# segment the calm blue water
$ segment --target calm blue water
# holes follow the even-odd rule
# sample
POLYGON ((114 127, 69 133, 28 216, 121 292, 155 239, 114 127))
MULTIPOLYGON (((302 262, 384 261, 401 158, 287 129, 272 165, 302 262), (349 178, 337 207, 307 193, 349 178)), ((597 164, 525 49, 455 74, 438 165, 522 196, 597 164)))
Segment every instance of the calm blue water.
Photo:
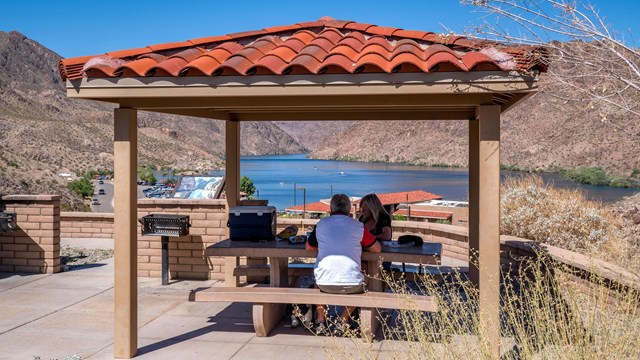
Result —
MULTIPOLYGON (((372 192, 380 193, 417 190, 423 190, 441 195, 447 200, 468 200, 468 174, 466 169, 447 169, 382 163, 363 163, 340 161, 307 159, 305 153, 295 155, 278 155, 243 157, 241 161, 241 175, 246 175, 252 179, 259 193, 255 194, 261 199, 268 199, 270 204, 281 210, 294 204, 294 186, 306 188, 306 202, 308 203, 330 198, 331 193, 344 193, 350 196, 362 196, 372 192)), ((552 181, 556 187, 581 188, 589 198, 606 202, 615 201, 623 197, 636 193, 640 189, 623 189, 583 185, 563 180, 559 175, 543 174, 544 181, 552 181)), ((303 202, 303 190, 296 190, 295 195, 295 203, 300 206, 303 202)), ((210 173, 215 176, 223 175, 222 170, 210 173)), ((510 172, 503 172, 504 177, 510 172)))

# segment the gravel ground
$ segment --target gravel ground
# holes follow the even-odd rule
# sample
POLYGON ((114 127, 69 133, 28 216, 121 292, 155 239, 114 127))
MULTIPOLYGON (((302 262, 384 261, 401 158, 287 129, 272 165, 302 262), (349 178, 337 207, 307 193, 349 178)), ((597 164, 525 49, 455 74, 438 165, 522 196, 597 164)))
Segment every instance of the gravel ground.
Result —
POLYGON ((61 261, 61 271, 67 271, 73 268, 93 263, 113 257, 114 253, 114 249, 88 249, 81 247, 62 246, 60 251, 61 261))

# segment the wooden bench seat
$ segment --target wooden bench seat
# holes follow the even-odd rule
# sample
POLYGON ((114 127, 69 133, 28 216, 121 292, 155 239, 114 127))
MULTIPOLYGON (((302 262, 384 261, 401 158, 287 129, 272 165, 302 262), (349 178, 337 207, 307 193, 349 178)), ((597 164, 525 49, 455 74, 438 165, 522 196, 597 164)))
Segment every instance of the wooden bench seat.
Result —
POLYGON ((361 307, 360 322, 361 332, 364 340, 372 340, 375 335, 380 324, 377 308, 385 309, 416 310, 433 312, 437 310, 437 304, 430 296, 412 295, 376 292, 369 292, 361 294, 330 294, 321 292, 317 289, 301 288, 257 287, 235 288, 219 287, 201 288, 192 290, 189 296, 189 301, 213 301, 246 302, 253 303, 253 320, 256 336, 261 337, 267 336, 276 325, 281 322, 284 316, 284 304, 298 303, 309 304, 326 304, 357 307, 361 307))
MULTIPOLYGON (((237 265, 233 271, 234 276, 270 276, 270 264, 255 264, 253 265, 237 265)), ((289 276, 313 276, 313 264, 306 264, 290 263, 288 266, 288 270, 289 276)))

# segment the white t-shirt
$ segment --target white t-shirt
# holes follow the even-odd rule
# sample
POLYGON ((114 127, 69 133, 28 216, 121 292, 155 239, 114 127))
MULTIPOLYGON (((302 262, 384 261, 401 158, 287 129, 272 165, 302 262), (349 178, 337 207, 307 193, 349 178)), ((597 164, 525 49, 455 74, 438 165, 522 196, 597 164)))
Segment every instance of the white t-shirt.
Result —
POLYGON ((369 246, 376 240, 370 235, 364 239, 365 231, 362 223, 350 217, 342 215, 333 215, 319 221, 315 229, 318 246, 318 254, 314 269, 314 276, 317 284, 324 285, 356 285, 364 283, 364 276, 360 269, 362 246, 369 246))

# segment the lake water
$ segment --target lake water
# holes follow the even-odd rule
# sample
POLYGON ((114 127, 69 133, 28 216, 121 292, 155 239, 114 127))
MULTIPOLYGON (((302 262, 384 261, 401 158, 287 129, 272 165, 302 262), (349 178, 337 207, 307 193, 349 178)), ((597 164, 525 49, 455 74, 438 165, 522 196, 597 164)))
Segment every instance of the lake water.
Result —
MULTIPOLYGON (((257 196, 261 199, 268 199, 270 204, 281 210, 294 205, 294 188, 306 188, 306 202, 310 203, 329 198, 332 193, 344 193, 350 196, 363 196, 372 192, 381 193, 418 190, 423 190, 443 196, 447 200, 468 201, 468 169, 437 168, 383 163, 364 163, 328 160, 307 159, 305 154, 241 157, 241 174, 250 177, 258 191, 257 196)), ((640 191, 640 189, 625 189, 584 185, 564 180, 557 174, 542 174, 544 181, 552 181, 556 187, 583 189, 588 198, 605 202, 615 201, 640 191)), ((298 189, 295 193, 295 203, 300 206, 303 202, 304 190, 298 189)), ((210 173, 215 176, 223 175, 222 170, 210 173)), ((503 177, 511 172, 502 172, 503 177)))

